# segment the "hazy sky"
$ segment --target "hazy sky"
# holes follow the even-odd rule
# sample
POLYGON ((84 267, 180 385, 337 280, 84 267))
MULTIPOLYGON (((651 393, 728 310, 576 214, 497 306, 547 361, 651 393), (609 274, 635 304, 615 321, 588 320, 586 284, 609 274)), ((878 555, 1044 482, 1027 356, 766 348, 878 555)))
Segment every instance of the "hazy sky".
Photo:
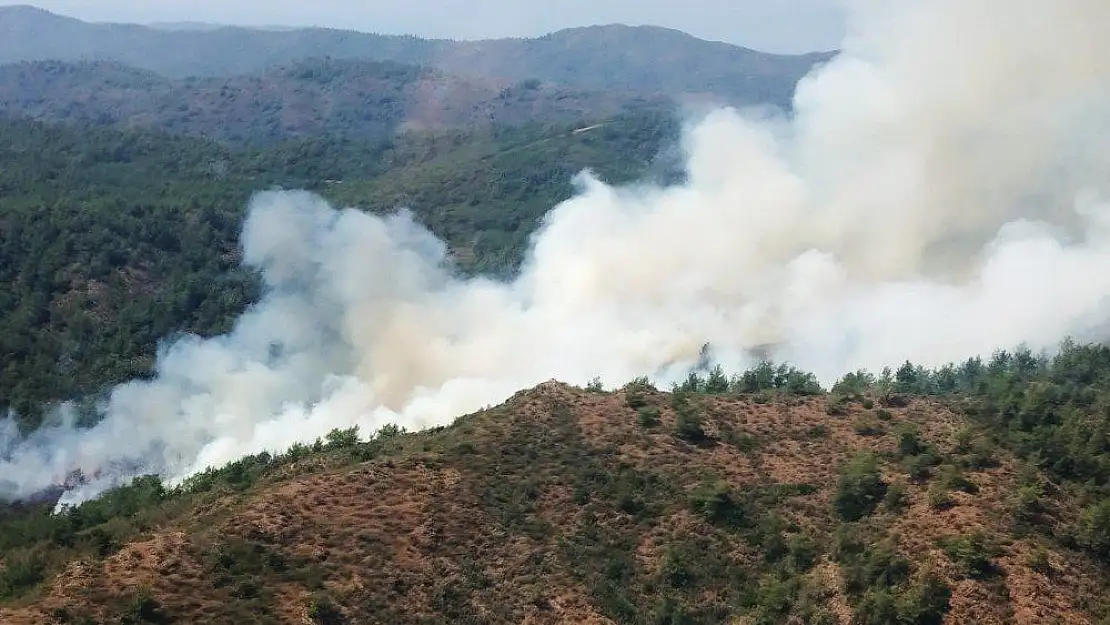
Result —
POLYGON ((542 3, 531 0, 319 0, 309 2, 284 0, 29 0, 33 4, 52 11, 91 21, 121 21, 145 23, 160 21, 199 21, 251 25, 306 25, 335 27, 386 33, 402 33, 433 37, 469 38, 537 35, 561 28, 602 23, 653 24, 680 29, 703 38, 726 41, 768 51, 805 51, 837 47, 843 27, 840 0, 558 0, 542 3))

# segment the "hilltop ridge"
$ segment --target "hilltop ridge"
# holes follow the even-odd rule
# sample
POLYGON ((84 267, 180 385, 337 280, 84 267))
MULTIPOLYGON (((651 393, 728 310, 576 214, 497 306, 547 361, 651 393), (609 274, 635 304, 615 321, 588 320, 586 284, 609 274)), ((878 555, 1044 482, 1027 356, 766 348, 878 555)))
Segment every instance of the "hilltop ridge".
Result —
POLYGON ((0 65, 0 113, 42 120, 113 125, 210 138, 229 143, 266 143, 301 137, 329 136, 383 140, 407 130, 467 129, 604 119, 635 110, 667 111, 674 107, 666 97, 641 97, 621 91, 575 90, 537 82, 523 84, 489 78, 455 76, 436 70, 394 62, 351 59, 311 58, 272 67, 262 73, 227 77, 175 80, 115 61, 36 61, 0 65))
POLYGON ((111 60, 176 78, 224 76, 254 73, 307 58, 326 56, 395 62, 430 67, 452 74, 519 81, 534 79, 576 89, 617 89, 649 94, 711 94, 728 103, 789 105, 794 85, 813 65, 831 58, 831 52, 802 55, 770 54, 718 42, 704 41, 678 31, 656 27, 596 26, 558 31, 538 38, 452 41, 317 28, 303 28, 280 31, 239 27, 207 29, 168 29, 132 24, 92 24, 25 5, 0 8, 0 63, 47 60, 111 60))

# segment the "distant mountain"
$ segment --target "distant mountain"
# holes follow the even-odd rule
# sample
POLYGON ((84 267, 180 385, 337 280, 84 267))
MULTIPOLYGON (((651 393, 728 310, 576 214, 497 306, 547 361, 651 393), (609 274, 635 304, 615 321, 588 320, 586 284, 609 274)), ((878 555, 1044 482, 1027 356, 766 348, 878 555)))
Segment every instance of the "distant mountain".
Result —
POLYGON ((171 29, 127 24, 92 24, 27 6, 0 7, 0 63, 45 60, 109 60, 179 78, 189 76, 227 76, 253 73, 308 58, 319 57, 389 61, 432 67, 452 74, 500 78, 515 81, 537 79, 574 88, 630 90, 651 93, 710 95, 737 104, 770 103, 787 106, 796 83, 814 64, 830 58, 831 52, 796 55, 768 54, 728 44, 704 41, 678 31, 655 27, 597 26, 564 30, 534 39, 505 39, 465 42, 315 28, 281 31, 232 27, 171 29))
POLYGON ((535 81, 522 83, 476 77, 457 77, 435 70, 391 62, 325 59, 309 59, 248 76, 172 79, 110 61, 65 62, 57 61, 26 62, 0 66, 0 113, 43 120, 91 122, 102 125, 153 128, 172 133, 209 137, 234 143, 255 143, 322 134, 375 139, 406 129, 479 128, 494 125, 519 125, 538 120, 548 124, 608 118, 634 108, 664 108, 670 105, 663 96, 643 97, 621 91, 573 90, 535 81))
POLYGON ((818 63, 831 58, 831 54, 785 55, 768 54, 724 43, 704 41, 677 30, 645 26, 607 25, 562 30, 536 39, 502 40, 457 44, 452 57, 438 62, 448 71, 461 71, 465 68, 485 74, 520 78, 531 76, 582 88, 613 89, 716 96, 734 104, 789 104, 796 83, 818 63))
MULTIPOLYGON (((226 24, 215 23, 196 21, 180 21, 178 22, 155 22, 146 24, 148 27, 160 30, 179 31, 209 31, 232 27, 226 24)), ((266 26, 255 26, 254 29, 259 30, 284 32, 297 30, 297 27, 293 27, 277 25, 268 25, 266 26)))
POLYGON ((205 22, 186 21, 180 22, 158 22, 147 24, 148 27, 159 30, 172 31, 207 31, 216 30, 225 27, 224 25, 205 22))

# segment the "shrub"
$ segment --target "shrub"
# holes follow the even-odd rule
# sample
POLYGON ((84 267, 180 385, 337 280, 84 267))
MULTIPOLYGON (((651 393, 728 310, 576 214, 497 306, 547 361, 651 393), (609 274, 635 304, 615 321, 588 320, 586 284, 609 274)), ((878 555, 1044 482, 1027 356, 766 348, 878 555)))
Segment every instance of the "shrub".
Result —
POLYGON ((941 625, 949 609, 952 592, 950 588, 936 576, 930 573, 924 576, 922 580, 909 589, 906 593, 899 597, 898 605, 899 623, 907 625, 941 625))
POLYGON ((951 589, 933 574, 927 574, 917 583, 908 587, 895 588, 888 584, 878 584, 868 589, 853 613, 853 623, 880 625, 898 624, 903 625, 941 625, 950 607, 951 589))
POLYGON ((931 486, 927 495, 927 499, 930 507, 936 510, 946 510, 953 507, 956 503, 948 489, 939 483, 931 486))
POLYGON ((702 482, 691 494, 688 501, 690 508, 697 514, 713 524, 720 525, 735 525, 741 523, 743 514, 729 487, 723 482, 716 480, 702 482))
POLYGON ((939 467, 937 471, 937 479, 938 485, 949 490, 955 490, 965 492, 971 494, 978 492, 978 487, 965 476, 959 467, 950 464, 946 464, 939 467))
POLYGON ((761 580, 754 600, 758 607, 758 616, 755 622, 760 623, 774 623, 781 622, 794 605, 799 582, 796 578, 788 578, 784 579, 778 576, 766 575, 761 580))
POLYGON ((163 609, 160 602, 158 601, 146 591, 141 591, 131 602, 127 611, 121 619, 121 624, 129 625, 170 623, 170 619, 163 609))
POLYGON ((803 534, 794 534, 787 541, 788 559, 792 567, 797 571, 805 571, 811 568, 815 563, 820 552, 817 542, 811 536, 803 534))
POLYGON ((904 510, 908 503, 906 488, 901 484, 896 483, 889 486, 884 497, 884 505, 891 513, 899 513, 904 510))
POLYGON ((886 589, 899 585, 909 577, 910 563, 897 553, 896 544, 893 537, 874 544, 874 538, 856 528, 855 530, 839 530, 834 547, 835 555, 842 568, 846 591, 853 596, 860 596, 870 589, 886 589))
POLYGON ((625 396, 626 404, 634 410, 638 410, 648 405, 648 401, 643 392, 637 389, 631 388, 625 388, 625 396))
POLYGON ((812 606, 802 613, 803 622, 809 625, 840 625, 841 622, 839 616, 828 608, 823 606, 812 606))
POLYGON ((359 444, 358 426, 355 426, 347 429, 334 429, 325 436, 325 446, 328 450, 353 448, 359 444))
POLYGON ((989 444, 980 439, 973 443, 970 451, 965 454, 962 460, 963 465, 972 470, 979 470, 999 466, 999 462, 995 456, 995 452, 989 444))
POLYGON ((903 468, 912 481, 920 483, 928 480, 932 475, 933 469, 939 461, 932 454, 924 453, 919 455, 907 457, 902 462, 903 468))
POLYGON ((288 461, 293 462, 307 457, 312 454, 311 448, 303 443, 297 442, 292 445, 286 452, 285 457, 288 461))
POLYGON ((847 396, 833 395, 826 400, 826 414, 833 416, 843 416, 849 414, 849 402, 847 396))
POLYGON ((924 453, 929 449, 921 439, 919 430, 914 424, 906 424, 899 428, 896 434, 897 438, 897 451, 901 457, 916 456, 924 453))
POLYGON ((395 424, 385 424, 377 431, 376 439, 382 441, 394 439, 404 435, 407 433, 406 429, 395 424))
POLYGON ((595 377, 587 383, 585 389, 587 392, 596 393, 603 393, 605 389, 603 383, 599 377, 595 377))
POLYGON ((1034 524, 1038 516, 1045 511, 1043 502, 1044 492, 1043 487, 1038 484, 1028 484, 1019 487, 1010 497, 1010 503, 1015 521, 1020 526, 1026 526, 1034 524))
POLYGON ((719 364, 710 372, 703 385, 703 392, 710 394, 724 394, 729 392, 730 388, 730 383, 719 364))
POLYGON ((888 408, 903 408, 908 406, 910 402, 909 398, 905 396, 897 394, 890 394, 882 398, 883 405, 888 408))
POLYGON ((783 533, 784 523, 776 514, 770 513, 763 518, 753 539, 763 550, 764 560, 769 563, 778 562, 789 554, 789 546, 783 533))
POLYGON ((853 612, 852 622, 861 625, 890 625, 899 622, 895 595, 888 589, 881 588, 868 590, 853 612))
POLYGON ((640 426, 648 428, 658 426, 660 423, 660 411, 658 407, 654 406, 641 406, 637 411, 637 420, 640 426))
POLYGON ((690 623, 695 622, 695 617, 690 614, 687 610, 674 599, 670 597, 665 597, 657 602, 653 610, 651 622, 661 625, 666 625, 690 623))
POLYGON ((792 618, 787 622, 809 625, 840 625, 840 619, 829 607, 830 600, 835 596, 835 591, 825 586, 824 582, 806 579, 801 585, 792 610, 792 618))
POLYGON ((701 418, 693 404, 685 394, 675 394, 674 399, 674 407, 676 414, 675 436, 683 440, 694 443, 700 442, 706 439, 706 435, 702 425, 701 418))
POLYGON ((310 601, 306 611, 309 619, 314 625, 340 625, 345 622, 345 618, 339 607, 327 596, 321 593, 317 593, 310 601))
POLYGON ((954 453, 961 454, 965 454, 971 451, 973 443, 975 439, 974 431, 968 426, 963 426, 953 434, 952 440, 954 453))
POLYGON ((625 395, 625 400, 627 405, 635 411, 649 404, 647 393, 653 393, 657 390, 647 377, 641 377, 633 380, 624 386, 623 390, 625 395))
POLYGON ((865 418, 855 422, 854 429, 857 434, 861 436, 870 437, 882 435, 885 431, 884 427, 879 423, 867 418, 865 418))
POLYGON ((885 495, 887 486, 879 472, 877 459, 871 454, 862 454, 853 458, 842 468, 834 501, 835 510, 842 519, 849 522, 856 521, 871 514, 885 495))
POLYGON ((730 389, 737 393, 755 393, 777 391, 795 395, 818 395, 824 392, 813 373, 807 373, 785 364, 776 365, 767 361, 763 361, 734 379, 730 389))
POLYGON ((806 438, 813 439, 824 439, 828 437, 830 433, 829 427, 823 424, 819 424, 806 429, 806 438))
POLYGON ((910 562, 897 553, 896 545, 891 539, 877 545, 868 551, 862 567, 862 577, 863 585, 871 587, 889 588, 899 585, 909 577, 910 569, 910 562))
POLYGON ((700 442, 706 439, 706 435, 702 426, 700 417, 695 414, 690 414, 678 413, 676 421, 675 435, 679 438, 693 443, 700 442))
POLYGON ((667 585, 673 588, 684 588, 692 585, 694 578, 694 573, 691 568, 686 555, 675 549, 668 549, 663 559, 660 571, 660 575, 667 585))
POLYGON ((1050 560, 1048 551, 1043 545, 1036 545, 1027 557, 1027 565, 1034 571, 1046 576, 1051 576, 1054 570, 1050 560))
POLYGON ((737 450, 744 453, 751 453, 756 451, 760 446, 760 442, 758 438, 748 433, 738 433, 734 430, 722 427, 722 437, 725 442, 733 447, 737 450))
POLYGON ((44 578, 44 566, 38 559, 25 555, 16 557, 7 556, 0 570, 0 599, 16 598, 38 585, 44 578))
POLYGON ((982 533, 977 532, 971 535, 945 538, 941 542, 941 547, 952 561, 960 566, 965 574, 974 579, 983 579, 994 575, 998 571, 991 559, 995 552, 993 547, 982 533))
POLYGON ((1078 539, 1081 545, 1103 559, 1110 559, 1110 499, 1105 499, 1088 507, 1080 516, 1078 523, 1078 539))

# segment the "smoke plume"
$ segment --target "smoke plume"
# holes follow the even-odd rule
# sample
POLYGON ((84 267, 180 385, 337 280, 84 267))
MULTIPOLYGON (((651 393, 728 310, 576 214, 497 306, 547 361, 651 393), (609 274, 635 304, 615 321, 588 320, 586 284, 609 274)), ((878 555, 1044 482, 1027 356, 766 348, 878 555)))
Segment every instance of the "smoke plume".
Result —
POLYGON ((65 417, 26 440, 0 430, 0 495, 16 498, 60 482, 75 468, 94 479, 62 500, 75 503, 137 473, 155 472, 172 479, 261 450, 275 450, 356 424, 366 433, 388 422, 416 428, 440 424, 549 378, 580 384, 597 375, 612 385, 645 374, 666 381, 694 362, 707 342, 718 361, 742 367, 754 347, 817 374, 826 383, 851 370, 915 362, 933 366, 1021 343, 1051 349, 1065 335, 1091 339, 1105 324, 1110 288, 1110 92, 1110 4, 1103 0, 869 0, 856 2, 843 53, 800 83, 790 120, 721 109, 690 125, 684 139, 688 176, 678 187, 611 187, 584 173, 577 196, 552 210, 535 238, 519 278, 509 282, 451 277, 443 244, 404 214, 384 218, 332 207, 307 192, 267 192, 253 198, 242 235, 246 263, 263 274, 267 293, 225 337, 180 340, 160 353, 156 378, 114 388, 99 426, 75 430, 65 417))

